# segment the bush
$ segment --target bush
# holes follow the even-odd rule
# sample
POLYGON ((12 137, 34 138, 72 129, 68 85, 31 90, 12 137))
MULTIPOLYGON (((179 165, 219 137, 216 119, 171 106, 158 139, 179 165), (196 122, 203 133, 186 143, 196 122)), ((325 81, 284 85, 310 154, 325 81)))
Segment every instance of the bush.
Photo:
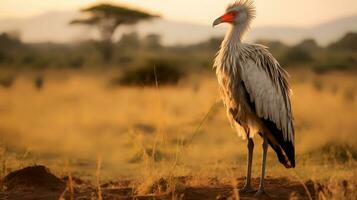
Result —
POLYGON ((350 63, 345 60, 331 60, 332 59, 319 63, 316 64, 313 69, 315 70, 313 71, 319 74, 325 73, 332 70, 346 70, 350 68, 350 63))
POLYGON ((0 76, 0 86, 4 87, 5 88, 11 88, 15 81, 15 77, 13 76, 0 76))
POLYGON ((75 69, 80 68, 83 66, 84 62, 84 58, 79 56, 77 57, 75 57, 69 58, 68 64, 70 67, 75 69))
POLYGON ((300 43, 297 45, 296 46, 296 47, 308 52, 314 52, 319 51, 320 47, 319 46, 314 39, 306 39, 304 40, 300 43))
POLYGON ((352 146, 353 145, 328 143, 321 148, 321 152, 330 160, 335 160, 340 163, 345 163, 351 160, 356 161, 357 159, 357 148, 352 146))
POLYGON ((303 63, 307 63, 313 61, 313 57, 312 56, 308 51, 303 49, 304 48, 298 47, 292 47, 286 52, 282 59, 283 59, 284 64, 297 63, 301 64, 303 63))
POLYGON ((357 52, 357 33, 347 33, 345 36, 338 41, 334 43, 330 44, 328 48, 332 50, 339 50, 352 51, 357 52))
POLYGON ((180 79, 184 76, 184 73, 175 66, 175 61, 171 60, 164 60, 158 59, 160 60, 152 60, 147 62, 142 66, 138 68, 125 71, 122 77, 118 79, 112 81, 112 84, 129 85, 138 85, 151 86, 155 86, 157 81, 159 85, 170 85, 177 84, 180 79))
POLYGON ((43 88, 44 84, 44 77, 42 76, 37 76, 34 80, 34 86, 39 90, 41 90, 43 88))
POLYGON ((146 156, 156 162, 159 162, 168 158, 168 156, 160 150, 156 149, 155 152, 154 152, 152 148, 145 148, 145 150, 140 150, 134 153, 134 155, 128 160, 130 164, 131 163, 139 163, 145 160, 145 156, 146 156))
POLYGON ((324 163, 329 162, 327 163, 335 162, 341 164, 345 164, 351 161, 353 162, 357 161, 357 148, 354 146, 350 144, 344 144, 336 142, 330 142, 310 152, 306 154, 305 153, 306 158, 311 159, 311 158, 321 162, 324 163))

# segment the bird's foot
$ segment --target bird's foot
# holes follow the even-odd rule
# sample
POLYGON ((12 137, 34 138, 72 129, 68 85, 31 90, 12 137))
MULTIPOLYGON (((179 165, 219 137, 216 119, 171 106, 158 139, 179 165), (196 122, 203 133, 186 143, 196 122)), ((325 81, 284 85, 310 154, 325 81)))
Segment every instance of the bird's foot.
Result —
POLYGON ((268 196, 264 189, 259 189, 255 194, 254 196, 259 198, 260 197, 268 197, 268 196))
POLYGON ((249 193, 257 191, 249 184, 245 184, 244 187, 239 190, 241 193, 249 193))

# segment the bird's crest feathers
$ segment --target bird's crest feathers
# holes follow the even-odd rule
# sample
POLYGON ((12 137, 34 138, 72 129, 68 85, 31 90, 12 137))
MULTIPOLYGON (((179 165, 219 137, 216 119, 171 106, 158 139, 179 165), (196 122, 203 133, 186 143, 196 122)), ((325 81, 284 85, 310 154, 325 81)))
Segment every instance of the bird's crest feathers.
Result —
POLYGON ((249 20, 250 21, 255 18, 256 14, 256 9, 254 5, 254 1, 252 0, 237 0, 233 3, 228 5, 228 6, 226 10, 228 12, 232 10, 239 10, 245 12, 246 12, 247 15, 249 20))

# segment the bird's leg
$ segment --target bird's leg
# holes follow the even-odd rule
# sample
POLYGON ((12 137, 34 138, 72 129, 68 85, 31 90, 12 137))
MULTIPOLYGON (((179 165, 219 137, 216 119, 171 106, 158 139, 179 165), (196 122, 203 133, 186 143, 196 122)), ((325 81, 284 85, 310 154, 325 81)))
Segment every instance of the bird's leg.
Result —
POLYGON ((248 147, 247 162, 247 169, 246 182, 244 186, 240 191, 243 192, 250 192, 254 191, 253 187, 251 185, 251 173, 252 165, 253 155, 254 143, 253 139, 249 138, 248 140, 247 149, 248 147))
POLYGON ((261 169, 261 175, 259 189, 255 195, 256 196, 260 196, 265 194, 264 187, 265 168, 266 164, 266 159, 268 147, 268 142, 266 137, 263 133, 263 139, 264 141, 262 146, 263 150, 262 162, 261 169))

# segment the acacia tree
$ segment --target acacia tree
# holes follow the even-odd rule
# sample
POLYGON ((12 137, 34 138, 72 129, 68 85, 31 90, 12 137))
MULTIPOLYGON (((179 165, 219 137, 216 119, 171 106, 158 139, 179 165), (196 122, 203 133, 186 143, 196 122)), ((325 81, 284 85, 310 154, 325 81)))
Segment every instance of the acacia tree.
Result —
POLYGON ((101 49, 104 61, 109 61, 112 56, 112 38, 117 28, 122 25, 132 25, 137 23, 143 20, 147 20, 158 16, 150 14, 150 13, 143 11, 132 9, 122 6, 107 4, 98 4, 81 10, 81 12, 88 14, 87 18, 80 19, 76 19, 70 22, 70 24, 79 24, 93 26, 97 27, 100 33, 101 39, 101 49))

